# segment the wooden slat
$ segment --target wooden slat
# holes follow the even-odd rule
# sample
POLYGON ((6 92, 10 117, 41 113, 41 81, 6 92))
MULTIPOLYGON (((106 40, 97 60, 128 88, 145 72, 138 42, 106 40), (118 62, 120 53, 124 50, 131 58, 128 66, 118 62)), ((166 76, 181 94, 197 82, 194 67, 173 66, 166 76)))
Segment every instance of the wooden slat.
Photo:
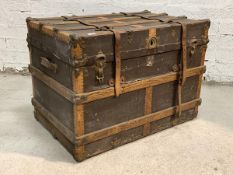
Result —
MULTIPOLYGON (((112 87, 107 88, 94 91, 90 92, 84 93, 80 91, 75 93, 71 90, 67 88, 55 80, 51 78, 36 68, 30 65, 29 64, 29 69, 32 75, 44 83, 49 87, 62 96, 68 100, 73 103, 82 104, 101 99, 113 96, 115 95, 114 88, 112 87)), ((153 86, 170 82, 177 80, 178 74, 177 72, 172 72, 170 73, 169 73, 153 77, 146 79, 141 80, 132 82, 128 82, 127 84, 122 84, 122 92, 120 93, 125 93, 153 86)), ((205 66, 201 66, 199 67, 192 68, 186 70, 185 75, 187 77, 189 77, 202 74, 205 72, 205 66)), ((73 81, 77 83, 77 79, 73 81)))
MULTIPOLYGON (((73 20, 77 19, 77 20, 77 21, 67 21, 52 22, 54 19, 57 20, 56 18, 51 18, 52 21, 46 20, 43 21, 43 19, 41 20, 30 18, 28 18, 27 22, 29 27, 37 30, 41 30, 40 29, 42 25, 42 32, 49 35, 50 36, 56 35, 59 39, 63 41, 68 42, 70 41, 70 37, 68 33, 65 32, 67 31, 78 30, 91 29, 96 27, 82 25, 81 28, 77 26, 77 27, 66 28, 65 25, 63 29, 54 27, 54 25, 59 25, 76 24, 80 24, 78 20, 81 20, 85 21, 85 23, 92 23, 96 25, 100 25, 101 27, 101 23, 105 22, 111 22, 118 21, 120 22, 126 20, 133 20, 132 22, 118 23, 110 25, 115 27, 120 26, 127 26, 136 24, 141 23, 149 23, 157 21, 160 24, 164 24, 159 21, 155 19, 153 20, 145 20, 138 16, 122 16, 122 14, 118 14, 123 17, 112 18, 94 19, 96 20, 90 19, 84 19, 86 20, 81 19, 86 17, 85 16, 76 18, 71 16, 71 20, 73 20)), ((145 12, 146 13, 150 14, 149 17, 154 17, 163 15, 164 16, 168 16, 165 13, 157 14, 145 12)), ((144 12, 141 13, 137 13, 139 14, 143 14, 144 12)), ((99 14, 98 17, 100 17, 99 14)), ((106 24, 103 25, 106 26, 106 24)))
POLYGON ((74 139, 75 137, 72 131, 61 123, 56 117, 45 108, 34 98, 32 98, 32 103, 37 111, 39 111, 46 119, 47 120, 55 126, 57 130, 58 129, 61 133, 63 133, 64 136, 73 143, 74 143, 74 139))
MULTIPOLYGON (((77 16, 65 16, 71 18, 72 18, 76 19, 74 18, 89 20, 93 20, 93 18, 97 18, 108 19, 110 19, 106 17, 110 17, 114 16, 114 18, 109 18, 111 19, 122 17, 129 18, 127 17, 121 13, 114 13, 112 14, 105 14, 93 15, 77 16)), ((29 18, 31 17, 27 18, 28 23, 29 22, 31 21, 46 22, 53 22, 55 20, 62 20, 63 22, 64 17, 57 17, 41 18, 29 18)), ((157 15, 148 11, 142 11, 140 12, 132 12, 129 14, 146 14, 157 15)))
MULTIPOLYGON (((153 77, 137 81, 126 83, 128 84, 122 84, 122 93, 125 93, 141 89, 146 88, 150 86, 154 86, 170 82, 177 80, 178 76, 178 73, 176 72, 173 72, 169 73, 153 77)), ((115 95, 113 86, 108 88, 102 89, 90 92, 77 95, 78 96, 86 97, 82 99, 85 99, 76 103, 86 103, 100 99, 106 98, 115 95)), ((185 77, 189 77, 197 75, 199 75, 205 72, 205 66, 201 66, 199 67, 192 68, 190 69, 186 69, 185 76, 185 77)))
MULTIPOLYGON (((198 84, 196 98, 200 98, 201 88, 203 76, 203 74, 200 74, 198 80, 198 84)), ((203 66, 205 61, 205 57, 207 46, 208 45, 202 45, 201 48, 202 46, 201 51, 202 49, 201 56, 201 66, 203 66)), ((208 35, 209 25, 206 25, 205 27, 203 36, 206 38, 204 39, 208 39, 208 35)), ((196 106, 195 111, 198 112, 198 107, 197 108, 196 106)))
MULTIPOLYGON (((124 23, 120 22, 122 23, 117 22, 119 23, 116 22, 115 24, 111 24, 108 26, 114 27, 118 27, 131 26, 143 24, 148 24, 153 23, 154 25, 158 24, 156 25, 166 25, 164 26, 168 25, 168 24, 160 22, 157 20, 148 20, 143 19, 139 20, 135 20, 131 22, 124 23)), ((59 28, 59 30, 64 31, 82 30, 87 29, 95 29, 95 27, 88 26, 84 26, 70 27, 68 28, 64 26, 64 28, 59 28)), ((98 24, 94 23, 96 24, 94 25, 100 25, 98 24)), ((145 26, 142 27, 146 28, 145 26)))
MULTIPOLYGON (((200 74, 198 78, 198 84, 196 98, 200 98, 201 88, 203 76, 203 74, 200 74)), ((206 46, 202 46, 201 62, 201 65, 204 65, 205 55, 207 47, 206 46)), ((198 107, 196 107, 195 109, 196 113, 198 111, 198 107)))
MULTIPOLYGON (((61 95, 68 100, 73 103, 82 104, 101 99, 113 96, 115 95, 114 88, 112 87, 107 88, 94 91, 90 92, 84 93, 80 91, 75 93, 71 90, 67 88, 55 80, 51 78, 36 68, 30 65, 29 68, 30 71, 33 76, 41 81, 56 92, 61 95)), ((122 92, 120 93, 125 93, 153 86, 166 83, 177 80, 178 73, 176 72, 172 72, 170 73, 169 73, 145 79, 133 82, 130 82, 126 84, 122 84, 122 92)), ((205 66, 201 66, 199 67, 192 68, 186 70, 185 75, 187 77, 189 77, 202 74, 205 72, 205 66)), ((73 81, 76 83, 77 79, 73 81)))
MULTIPOLYGON (((152 122, 167 117, 174 115, 176 111, 176 107, 170 107, 170 108, 157 112, 147 115, 131 120, 100 130, 81 136, 76 138, 76 144, 80 146, 80 145, 84 145, 110 136, 114 135, 123 131, 124 131, 141 126, 149 122, 152 122)), ((199 99, 198 99, 182 104, 181 107, 181 111, 183 111, 194 108, 195 106, 199 105, 201 100, 199 99)))
MULTIPOLYGON (((84 105, 82 104, 74 104, 73 109, 74 107, 74 123, 75 133, 76 137, 79 137, 84 135, 84 105)), ((80 70, 78 75, 77 80, 75 77, 75 73, 74 72, 73 79, 73 89, 75 93, 82 93, 84 90, 84 77, 83 70, 80 70)), ((79 146, 75 147, 74 153, 76 158, 80 161, 84 159, 85 158, 84 155, 85 150, 84 145, 79 146)), ((78 57, 77 59, 79 59, 78 57)))
POLYGON ((150 114, 152 111, 152 93, 153 87, 150 86, 146 88, 145 99, 145 106, 144 111, 145 115, 150 114))
POLYGON ((45 74, 38 69, 33 66, 29 65, 29 70, 33 77, 37 78, 38 79, 48 86, 49 87, 51 88, 56 92, 61 95, 68 100, 72 102, 73 102, 73 98, 75 97, 75 93, 71 90, 67 88, 61 84, 57 82, 57 81, 50 77, 45 74))
MULTIPOLYGON (((153 87, 150 86, 146 88, 145 99, 144 114, 145 115, 151 114, 152 110, 152 93, 153 87)), ((143 134, 145 136, 150 134, 150 122, 148 122, 144 125, 143 134)))
MULTIPOLYGON (((150 86, 145 89, 145 100, 144 111, 144 115, 148 115, 152 113, 152 109, 153 93, 153 86, 150 86)), ((146 122, 144 125, 143 131, 143 135, 145 136, 149 135, 151 130, 150 126, 151 124, 150 122, 146 122)), ((148 32, 148 37, 149 39, 154 38, 156 38, 156 29, 154 28, 150 28, 148 32)), ((148 44, 150 44, 149 42, 148 44)))
MULTIPOLYGON (((34 29, 39 30, 41 24, 46 25, 67 24, 79 24, 79 22, 75 21, 64 21, 64 19, 63 17, 59 17, 43 18, 30 18, 30 17, 26 19, 28 26, 29 26, 34 29), (62 20, 58 22, 54 22, 54 20, 62 20)), ((98 22, 99 21, 101 22, 112 21, 116 19, 119 20, 124 20, 130 18, 132 18, 132 16, 124 16, 123 14, 119 13, 117 14, 107 14, 99 15, 81 16, 68 16, 68 18, 73 19, 78 19, 83 20, 83 19, 88 22, 96 22, 97 20, 97 19, 92 19, 94 18, 105 17, 116 16, 116 18, 98 19, 98 22)), ((154 14, 150 12, 136 12, 131 14, 144 14, 148 13, 149 14, 154 14)), ((137 18, 139 18, 138 16, 137 18)))

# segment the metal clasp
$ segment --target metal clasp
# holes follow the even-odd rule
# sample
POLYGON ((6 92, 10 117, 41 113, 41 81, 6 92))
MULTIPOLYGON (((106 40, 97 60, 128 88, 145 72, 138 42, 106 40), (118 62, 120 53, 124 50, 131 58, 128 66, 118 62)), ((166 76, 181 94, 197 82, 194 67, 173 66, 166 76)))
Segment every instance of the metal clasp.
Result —
POLYGON ((106 56, 101 52, 99 52, 97 56, 96 54, 96 62, 95 67, 96 79, 99 83, 103 83, 104 79, 104 68, 106 64, 106 56))
POLYGON ((196 48, 198 44, 197 39, 192 39, 191 42, 191 47, 190 54, 193 55, 194 55, 196 48))

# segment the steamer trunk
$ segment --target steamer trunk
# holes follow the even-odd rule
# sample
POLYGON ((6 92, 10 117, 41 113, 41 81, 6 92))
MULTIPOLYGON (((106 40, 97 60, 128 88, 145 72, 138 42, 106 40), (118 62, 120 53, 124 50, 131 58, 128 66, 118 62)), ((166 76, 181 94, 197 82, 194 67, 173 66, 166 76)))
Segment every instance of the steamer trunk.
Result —
POLYGON ((27 18, 28 34, 27 38, 30 54, 30 62, 29 69, 32 75, 33 87, 33 94, 32 103, 34 107, 36 119, 40 122, 63 144, 76 160, 80 161, 127 143, 195 118, 197 114, 200 101, 200 94, 202 75, 205 71, 204 61, 208 40, 208 31, 210 24, 210 20, 192 20, 185 17, 172 17, 164 13, 158 14, 145 11, 132 13, 116 13, 104 15, 59 17, 47 18, 27 18))

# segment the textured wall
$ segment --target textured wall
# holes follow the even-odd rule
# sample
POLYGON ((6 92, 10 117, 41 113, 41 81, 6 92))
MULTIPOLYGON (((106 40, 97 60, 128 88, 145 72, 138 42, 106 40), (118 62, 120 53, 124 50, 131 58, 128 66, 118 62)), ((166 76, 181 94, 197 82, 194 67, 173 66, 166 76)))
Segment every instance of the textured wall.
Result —
POLYGON ((166 12, 172 15, 185 15, 191 18, 211 18, 210 41, 206 57, 207 71, 205 75, 207 80, 213 80, 223 82, 233 82, 233 1, 231 0, 180 0, 127 0, 122 1, 116 0, 49 0, 0 0, 0 70, 10 67, 20 70, 23 67, 27 66, 29 60, 28 56, 28 52, 25 39, 27 31, 26 32, 25 18, 29 16, 34 17, 42 17, 68 15, 74 14, 79 15, 88 14, 107 13, 125 11, 140 11, 146 9, 156 12, 166 12))

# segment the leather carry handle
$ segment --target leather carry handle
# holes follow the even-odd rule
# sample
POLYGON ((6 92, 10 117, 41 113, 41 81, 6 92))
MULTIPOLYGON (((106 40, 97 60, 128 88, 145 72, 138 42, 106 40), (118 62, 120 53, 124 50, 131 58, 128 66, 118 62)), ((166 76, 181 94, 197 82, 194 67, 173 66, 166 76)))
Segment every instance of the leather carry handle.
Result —
POLYGON ((41 60, 40 64, 46 68, 54 72, 55 74, 57 71, 57 64, 53 63, 48 59, 45 57, 41 57, 40 56, 41 60))

